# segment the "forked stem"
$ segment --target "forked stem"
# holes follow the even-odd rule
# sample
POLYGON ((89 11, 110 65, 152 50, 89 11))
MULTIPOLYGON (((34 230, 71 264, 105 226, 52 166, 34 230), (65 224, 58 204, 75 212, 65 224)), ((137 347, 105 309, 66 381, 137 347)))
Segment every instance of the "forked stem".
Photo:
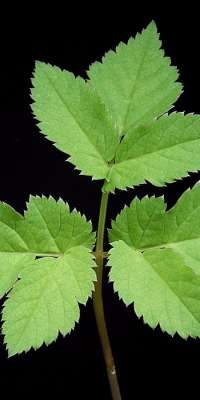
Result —
POLYGON ((118 382, 117 378, 115 365, 111 347, 109 339, 105 320, 103 303, 102 292, 102 282, 103 270, 104 254, 103 249, 105 224, 107 208, 108 200, 108 193, 102 193, 98 225, 97 238, 95 253, 96 260, 97 266, 97 281, 95 285, 95 291, 93 297, 93 304, 97 326, 101 342, 107 373, 113 400, 121 400, 121 396, 118 382))

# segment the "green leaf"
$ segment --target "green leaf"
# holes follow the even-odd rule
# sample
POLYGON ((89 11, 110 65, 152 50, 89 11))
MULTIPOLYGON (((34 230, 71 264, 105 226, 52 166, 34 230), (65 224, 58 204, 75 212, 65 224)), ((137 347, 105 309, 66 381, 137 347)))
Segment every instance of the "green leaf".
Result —
POLYGON ((178 77, 177 68, 170 66, 170 59, 164 56, 164 52, 160 49, 161 43, 157 32, 155 23, 153 21, 141 34, 137 34, 135 38, 129 39, 128 44, 120 43, 115 52, 109 51, 102 60, 102 64, 97 62, 92 65, 88 73, 91 83, 97 91, 117 125, 118 131, 121 135, 126 134, 129 129, 147 123, 170 109, 181 93, 182 84, 175 82, 178 77))
POLYGON ((91 232, 92 228, 91 223, 87 223, 85 216, 81 216, 81 214, 75 210, 70 213, 68 204, 64 203, 60 198, 57 203, 51 196, 50 198, 35 196, 37 197, 30 197, 30 200, 27 206, 27 211, 25 212, 24 223, 19 226, 18 229, 23 236, 25 236, 28 243, 28 247, 36 253, 47 253, 47 255, 61 255, 69 248, 79 245, 83 245, 92 249, 95 239, 95 233, 91 232))
POLYGON ((178 201, 176 205, 168 211, 165 211, 164 203, 161 198, 150 198, 144 197, 141 201, 136 199, 131 203, 130 208, 125 208, 112 224, 112 228, 109 232, 109 238, 111 242, 118 240, 123 240, 130 246, 140 251, 148 249, 167 248, 171 249, 183 258, 185 264, 192 268, 196 274, 200 274, 200 185, 196 184, 194 188, 185 192, 178 201))
POLYGON ((64 336, 74 328, 75 324, 79 319, 79 311, 78 302, 84 304, 91 295, 95 278, 95 274, 93 268, 95 264, 88 249, 82 246, 77 246, 70 249, 62 256, 58 258, 53 258, 47 257, 36 260, 20 274, 20 279, 15 285, 5 303, 3 314, 3 331, 9 352, 9 356, 29 350, 32 346, 35 350, 44 343, 48 345, 57 338, 59 332, 64 336))
POLYGON ((114 283, 114 287, 126 304, 134 303, 135 310, 138 316, 143 316, 145 322, 154 327, 159 323, 162 329, 172 335, 177 332, 184 338, 188 336, 200 337, 200 212, 200 185, 198 184, 193 190, 185 192, 178 202, 176 206, 165 212, 163 200, 159 198, 143 198, 140 202, 137 198, 132 202, 130 208, 125 208, 112 224, 112 228, 109 232, 109 237, 113 245, 108 263, 111 267, 110 278, 114 283))
POLYGON ((113 123, 105 110, 105 107, 97 95, 84 80, 79 77, 75 79, 74 75, 67 71, 62 71, 57 67, 37 61, 33 81, 32 97, 34 101, 32 108, 36 118, 40 121, 39 126, 42 132, 54 143, 57 148, 70 155, 69 161, 73 163, 84 175, 90 175, 95 179, 104 179, 109 169, 107 162, 113 158, 118 140, 118 135, 113 123))
POLYGON ((120 189, 139 184, 146 180, 158 186, 162 186, 167 182, 171 182, 177 178, 187 174, 188 171, 196 171, 200 166, 200 119, 199 115, 184 115, 181 113, 173 113, 169 115, 164 115, 150 124, 141 126, 128 133, 121 142, 116 153, 115 163, 111 167, 103 190, 111 191, 116 187, 120 189))
POLYGON ((28 263, 32 261, 34 257, 33 254, 29 253, 27 245, 23 238, 16 230, 16 225, 22 221, 24 218, 8 205, 4 203, 0 203, 0 299, 12 287, 18 276, 18 272, 24 268, 28 263))
POLYGON ((181 258, 170 249, 147 250, 142 253, 129 246, 124 242, 120 240, 113 243, 113 248, 110 253, 109 264, 112 266, 110 274, 110 280, 114 282, 114 288, 119 294, 127 306, 134 302, 134 308, 138 317, 143 316, 144 321, 154 328, 159 324, 162 330, 168 332, 171 336, 177 332, 182 338, 193 337, 200 337, 200 277, 196 275, 189 267, 185 266, 181 258))
POLYGON ((13 290, 9 294, 9 298, 5 303, 3 315, 4 322, 3 330, 10 355, 27 350, 32 346, 37 349, 43 342, 47 344, 56 339, 59 331, 64 334, 70 331, 79 317, 78 302, 85 304, 91 293, 96 276, 92 268, 95 266, 91 252, 95 239, 91 224, 87 222, 85 217, 76 211, 70 212, 69 206, 60 199, 56 202, 53 198, 39 197, 31 197, 23 217, 6 204, 0 204, 0 295, 2 296, 14 286, 13 290), (39 259, 35 257, 44 257, 39 259))
POLYGON ((85 175, 90 175, 95 179, 104 179, 103 191, 113 192, 115 188, 123 189, 137 185, 147 180, 156 185, 161 186, 199 168, 200 132, 200 116, 186 115, 179 113, 166 114, 181 93, 182 85, 177 81, 178 75, 177 69, 171 65, 170 58, 165 58, 154 21, 143 32, 130 39, 127 44, 122 43, 117 47, 116 52, 109 51, 103 59, 103 63, 94 63, 88 73, 90 79, 86 83, 81 77, 75 78, 73 74, 67 71, 62 71, 58 68, 37 61, 33 80, 32 97, 34 101, 32 107, 34 114, 39 122, 40 129, 59 149, 65 152, 70 156, 69 160, 85 175))
POLYGON ((91 232, 91 224, 86 221, 85 217, 80 215, 76 210, 70 213, 69 206, 60 199, 56 202, 53 198, 37 197, 31 197, 28 205, 28 209, 25 213, 25 217, 23 217, 5 203, 0 203, 0 297, 3 297, 6 292, 12 287, 18 276, 19 272, 37 256, 48 256, 53 255, 57 257, 62 255, 69 248, 79 245, 83 245, 87 247, 92 248, 95 238, 95 234, 91 232))

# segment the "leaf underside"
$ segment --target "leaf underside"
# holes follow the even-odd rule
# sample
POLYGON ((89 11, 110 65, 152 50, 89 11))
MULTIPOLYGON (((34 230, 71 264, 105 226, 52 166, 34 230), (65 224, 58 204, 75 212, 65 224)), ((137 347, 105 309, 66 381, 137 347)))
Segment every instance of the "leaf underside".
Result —
POLYGON ((75 210, 70 213, 69 206, 60 199, 56 202, 53 198, 37 197, 31 197, 27 207, 24 217, 17 213, 6 204, 0 204, 0 293, 1 297, 8 292, 8 297, 4 304, 3 315, 3 331, 9 354, 10 355, 27 351, 32 347, 36 349, 44 343, 49 344, 57 338, 59 332, 64 335, 72 330, 79 319, 79 308, 78 303, 86 304, 87 299, 91 296, 96 275, 93 269, 95 265, 91 251, 95 238, 91 228, 91 224, 75 210))
POLYGON ((144 321, 154 328, 159 324, 162 330, 172 335, 177 332, 182 338, 193 337, 200 337, 200 185, 196 185, 193 190, 185 192, 178 202, 176 206, 168 211, 164 210, 163 200, 159 198, 143 198, 140 202, 137 198, 132 202, 130 208, 125 208, 113 223, 112 228, 109 232, 109 237, 113 247, 110 253, 108 266, 111 266, 110 281, 113 281, 115 290, 127 305, 134 303, 135 312, 139 317, 143 316, 144 321))

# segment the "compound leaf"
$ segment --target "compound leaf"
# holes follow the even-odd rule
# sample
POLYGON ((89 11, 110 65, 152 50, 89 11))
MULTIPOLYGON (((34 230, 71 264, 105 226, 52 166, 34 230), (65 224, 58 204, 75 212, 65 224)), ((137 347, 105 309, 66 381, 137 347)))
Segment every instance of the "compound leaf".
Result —
POLYGON ((112 190, 116 187, 120 189, 124 189, 128 186, 137 185, 147 180, 158 186, 163 186, 166 182, 170 182, 187 174, 188 171, 196 171, 200 165, 199 161, 200 145, 200 119, 199 115, 185 115, 181 113, 171 113, 173 114, 163 116, 148 125, 142 125, 130 132, 124 137, 119 146, 116 153, 115 163, 111 167, 104 188, 107 191, 112 190))
POLYGON ((32 97, 34 101, 32 107, 34 114, 39 121, 39 126, 42 132, 54 143, 57 148, 70 155, 69 159, 83 174, 90 175, 95 179, 104 179, 109 168, 107 162, 113 158, 118 140, 118 135, 113 123, 107 113, 104 106, 97 95, 81 77, 75 78, 73 74, 67 71, 62 71, 57 67, 37 61, 33 80, 32 97))
POLYGON ((15 285, 9 294, 9 298, 5 302, 3 313, 3 331, 10 356, 24 351, 28 351, 32 346, 35 350, 44 343, 48 345, 57 338, 59 332, 64 336, 74 328, 75 324, 79 319, 79 311, 78 302, 84 304, 91 295, 95 278, 95 274, 93 269, 94 263, 92 256, 87 248, 82 246, 77 246, 70 249, 62 256, 58 258, 47 257, 36 260, 23 271, 20 274, 20 279, 15 285))
POLYGON ((109 261, 111 267, 110 278, 114 283, 114 287, 127 305, 133 302, 138 317, 143 315, 145 322, 154 327, 159 323, 162 329, 173 335, 176 331, 184 338, 188 336, 200 337, 200 217, 200 185, 197 184, 193 190, 185 192, 179 200, 176 206, 165 212, 163 200, 159 198, 143 198, 140 202, 137 198, 132 202, 130 208, 125 208, 112 224, 112 228, 109 232, 109 237, 113 245, 109 261))
POLYGON ((137 34, 135 39, 131 38, 126 45, 121 43, 114 52, 108 52, 101 63, 94 63, 88 73, 90 79, 86 82, 80 77, 75 78, 73 74, 45 63, 37 62, 33 79, 32 97, 34 101, 32 108, 41 130, 56 146, 70 156, 69 160, 85 175, 90 175, 95 179, 106 179, 102 191, 112 191, 116 188, 123 189, 137 185, 147 180, 156 185, 161 186, 199 168, 198 156, 200 144, 200 121, 199 116, 188 115, 184 116, 180 113, 164 114, 171 108, 181 92, 182 88, 181 84, 177 82, 178 74, 177 69, 171 65, 169 58, 165 57, 161 45, 155 24, 153 21, 141 34, 137 34))
POLYGON ((60 199, 56 202, 53 198, 37 197, 31 197, 24 217, 17 213, 6 204, 0 204, 0 295, 2 296, 14 286, 9 294, 9 298, 5 303, 3 315, 4 322, 3 329, 8 349, 10 355, 27 350, 31 347, 38 348, 43 342, 47 344, 56 339, 59 331, 64 334, 70 331, 79 317, 79 311, 78 302, 85 304, 91 293, 96 276, 93 269, 95 265, 91 251, 95 239, 91 224, 87 222, 85 217, 76 211, 70 212, 69 206, 60 199))
POLYGON ((126 134, 129 129, 148 122, 152 120, 170 109, 181 93, 181 84, 176 81, 178 77, 177 68, 170 66, 170 59, 164 56, 164 51, 160 49, 161 43, 157 32, 155 23, 151 22, 148 26, 141 34, 137 34, 134 40, 132 37, 127 44, 122 43, 117 47, 116 52, 110 51, 106 54, 101 63, 97 62, 90 67, 88 74, 92 84, 98 92, 117 125, 119 133, 122 135, 126 134))

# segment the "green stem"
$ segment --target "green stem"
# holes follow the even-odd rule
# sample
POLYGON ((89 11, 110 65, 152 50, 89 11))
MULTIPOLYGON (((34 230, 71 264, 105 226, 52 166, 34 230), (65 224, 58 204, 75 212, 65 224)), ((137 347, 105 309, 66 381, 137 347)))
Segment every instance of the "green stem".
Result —
POLYGON ((106 366, 107 374, 109 382, 113 400, 121 400, 120 390, 117 378, 115 365, 108 334, 105 320, 103 303, 102 292, 103 263, 104 257, 103 247, 104 239, 104 233, 106 216, 108 200, 108 193, 102 193, 99 217, 97 236, 97 240, 95 252, 97 267, 97 281, 95 285, 95 291, 93 297, 93 304, 97 326, 100 338, 106 366))

